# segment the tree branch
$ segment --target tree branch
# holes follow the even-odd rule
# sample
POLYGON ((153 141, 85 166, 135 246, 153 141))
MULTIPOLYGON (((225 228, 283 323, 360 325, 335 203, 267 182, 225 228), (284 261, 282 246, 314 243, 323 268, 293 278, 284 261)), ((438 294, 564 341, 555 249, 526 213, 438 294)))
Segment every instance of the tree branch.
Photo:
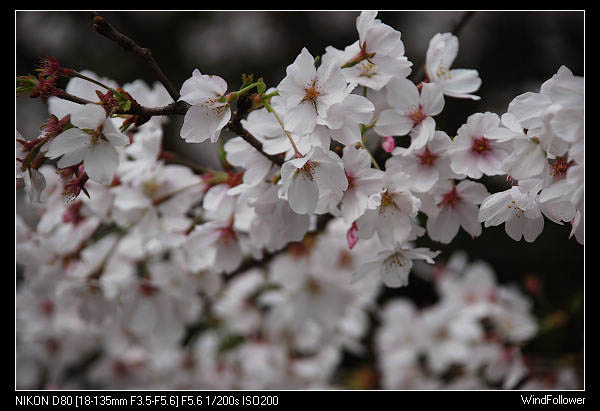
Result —
POLYGON ((146 62, 172 98, 174 102, 178 101, 180 97, 179 93, 164 74, 154 59, 150 50, 139 46, 130 38, 122 34, 112 27, 105 19, 95 12, 92 12, 94 27, 97 32, 115 42, 125 50, 132 53, 146 62))
POLYGON ((254 136, 250 133, 242 126, 240 117, 236 112, 233 116, 231 121, 227 125, 228 129, 235 133, 241 137, 258 151, 272 162, 277 165, 282 166, 285 160, 280 156, 270 155, 264 152, 262 143, 254 136))

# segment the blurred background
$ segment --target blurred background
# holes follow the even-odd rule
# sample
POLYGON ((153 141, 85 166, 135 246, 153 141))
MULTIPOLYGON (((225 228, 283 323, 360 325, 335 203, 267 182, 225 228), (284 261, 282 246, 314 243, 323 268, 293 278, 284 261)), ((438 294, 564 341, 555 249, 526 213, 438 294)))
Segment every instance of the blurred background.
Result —
MULTIPOLYGON (((230 90, 239 89, 242 73, 253 73, 256 79, 262 76, 268 86, 276 86, 285 75, 285 70, 305 46, 314 56, 323 54, 329 44, 341 50, 358 39, 355 22, 359 12, 100 12, 116 29, 136 40, 140 46, 150 48, 158 64, 178 90, 196 67, 204 74, 217 74, 227 81, 230 90)), ((483 98, 479 101, 447 98, 445 110, 436 120, 438 128, 453 136, 471 113, 489 111, 503 114, 512 98, 527 91, 535 91, 564 64, 576 75, 584 76, 584 12, 477 12, 463 29, 460 38, 460 50, 453 68, 476 68, 484 82, 478 93, 483 98)), ((558 225, 546 220, 544 231, 533 244, 510 240, 502 226, 485 229, 480 237, 472 239, 462 229, 452 243, 447 246, 422 238, 418 245, 442 250, 441 262, 448 258, 453 250, 464 249, 472 260, 481 259, 493 265, 501 283, 516 283, 524 290, 536 280, 541 286, 541 291, 533 296, 536 314, 542 321, 541 334, 524 349, 530 354, 574 365, 581 371, 583 356, 583 313, 584 249, 573 238, 569 240, 570 225, 558 225)), ((151 84, 156 80, 146 65, 94 31, 89 12, 16 12, 16 74, 32 73, 39 58, 47 54, 58 58, 62 65, 79 70, 86 69, 124 84, 140 78, 151 84)), ((401 32, 407 55, 415 72, 423 63, 430 38, 436 33, 449 31, 463 12, 380 12, 378 18, 401 32)), ((185 145, 178 135, 183 117, 170 119, 166 132, 166 149, 181 152, 183 156, 212 167, 220 166, 214 147, 209 144, 185 145)), ((37 137, 40 125, 48 118, 47 110, 40 100, 23 97, 16 101, 16 128, 28 139, 37 137)), ((432 303, 435 297, 428 283, 413 274, 409 287, 400 289, 387 289, 381 302, 395 296, 408 296, 422 306, 432 303)), ((503 179, 483 180, 491 193, 506 189, 503 179)), ((357 361, 370 361, 348 357, 346 361, 354 369, 357 361)))

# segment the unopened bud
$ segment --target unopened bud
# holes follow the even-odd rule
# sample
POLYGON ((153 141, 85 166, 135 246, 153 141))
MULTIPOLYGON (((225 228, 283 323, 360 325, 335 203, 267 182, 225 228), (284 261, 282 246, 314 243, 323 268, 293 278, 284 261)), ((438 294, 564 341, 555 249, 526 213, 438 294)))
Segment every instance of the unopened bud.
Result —
POLYGON ((389 136, 381 138, 383 139, 382 140, 381 145, 385 152, 391 153, 395 148, 395 142, 394 137, 390 136, 389 136))

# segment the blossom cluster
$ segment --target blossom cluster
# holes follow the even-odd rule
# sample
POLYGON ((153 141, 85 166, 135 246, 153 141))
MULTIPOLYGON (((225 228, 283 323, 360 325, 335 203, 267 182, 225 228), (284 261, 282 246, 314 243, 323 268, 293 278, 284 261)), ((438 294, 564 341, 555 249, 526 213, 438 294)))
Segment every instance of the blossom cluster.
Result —
MULTIPOLYGON (((163 149, 165 115, 144 119, 126 114, 131 106, 158 107, 176 103, 159 82, 150 87, 140 80, 121 86, 88 70, 70 79, 64 92, 91 101, 82 105, 55 94, 47 99, 51 116, 36 139, 16 138, 16 177, 37 217, 33 222, 16 215, 16 256, 24 274, 17 291, 17 382, 21 387, 102 388, 335 388, 334 376, 345 352, 363 355, 365 337, 383 287, 405 287, 419 259, 433 265, 439 252, 415 245, 425 235, 437 242, 450 244, 461 228, 475 239, 485 227, 503 224, 511 239, 534 241, 543 230, 544 217, 556 223, 572 223, 571 234, 583 245, 584 193, 583 80, 564 66, 536 92, 516 96, 502 116, 489 112, 471 114, 453 137, 436 127, 435 117, 441 114, 448 98, 480 99, 476 94, 482 82, 476 69, 452 69, 458 50, 458 38, 451 33, 437 33, 428 44, 424 79, 413 83, 400 32, 376 19, 377 12, 362 12, 356 21, 358 40, 341 51, 331 46, 317 59, 304 47, 277 87, 267 89, 263 82, 246 81, 239 91, 229 92, 225 79, 195 70, 180 88, 180 101, 189 104, 179 136, 187 143, 222 142, 224 171, 196 167, 163 149), (512 188, 490 195, 481 177, 506 175, 512 188), (226 140, 221 131, 237 120, 245 132, 226 140), (245 98, 245 119, 231 106, 245 98), (400 136, 410 136, 406 147, 397 144, 400 136), (98 91, 100 82, 109 92, 98 91)), ((422 312, 409 300, 394 300, 385 306, 375 342, 383 388, 512 388, 529 373, 518 348, 537 334, 529 300, 515 289, 499 285, 485 263, 439 273, 435 282, 441 300, 422 312), (447 377, 460 368, 459 377, 447 377)))
POLYGON ((445 266, 438 266, 433 270, 425 270, 420 273, 434 283, 439 299, 435 304, 419 309, 410 299, 398 298, 388 301, 381 312, 382 324, 376 335, 376 343, 379 367, 382 372, 382 386, 387 389, 488 389, 492 388, 509 389, 551 389, 559 386, 566 389, 576 389, 578 384, 576 375, 572 369, 565 367, 559 370, 553 385, 544 373, 531 367, 522 352, 521 347, 538 332, 537 322, 532 314, 530 300, 513 284, 507 286, 498 284, 493 269, 483 261, 468 263, 466 255, 461 252, 454 253, 445 266))

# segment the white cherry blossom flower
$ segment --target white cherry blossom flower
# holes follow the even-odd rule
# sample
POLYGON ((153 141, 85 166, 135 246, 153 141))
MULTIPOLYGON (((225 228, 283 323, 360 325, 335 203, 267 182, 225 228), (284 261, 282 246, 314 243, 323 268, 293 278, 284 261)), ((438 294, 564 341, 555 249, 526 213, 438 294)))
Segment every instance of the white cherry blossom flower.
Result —
POLYGON ((447 244, 455 237, 461 225, 473 238, 481 234, 481 225, 478 219, 479 209, 477 205, 481 203, 489 194, 484 185, 468 180, 464 180, 456 185, 447 180, 438 183, 432 190, 434 198, 437 204, 437 213, 429 215, 427 222, 427 233, 431 239, 447 244))
POLYGON ((453 171, 459 174, 466 174, 469 178, 480 179, 484 174, 489 175, 503 174, 502 162, 508 154, 509 148, 506 142, 501 142, 484 137, 490 129, 498 128, 499 123, 499 119, 497 115, 489 112, 485 113, 477 113, 469 116, 466 123, 460 127, 448 150, 451 158, 451 167, 453 171))
POLYGON ((379 252, 374 261, 368 262, 360 266, 355 274, 356 280, 377 270, 386 286, 396 288, 408 285, 408 277, 413 265, 413 260, 424 260, 431 264, 435 263, 433 259, 439 254, 439 251, 432 251, 427 248, 410 248, 403 246, 397 246, 394 248, 379 252))
POLYGON ((508 190, 494 194, 485 199, 481 204, 478 218, 480 222, 484 222, 484 227, 495 226, 504 223, 506 232, 510 237, 516 241, 520 241, 522 237, 528 242, 532 242, 541 234, 544 224, 544 220, 539 205, 538 193, 542 187, 542 180, 531 179, 519 181, 519 186, 514 186, 508 190))
POLYGON ((411 188, 417 192, 426 192, 430 190, 439 179, 448 178, 464 178, 464 176, 453 172, 450 166, 450 159, 447 154, 447 150, 451 143, 449 136, 445 132, 439 131, 435 131, 433 138, 422 148, 414 150, 410 150, 402 147, 396 147, 392 153, 393 155, 386 163, 386 167, 392 167, 396 166, 401 167, 408 174, 412 177, 411 182, 411 188))
MULTIPOLYGON (((293 158, 296 154, 294 149, 288 137, 279 124, 273 114, 264 109, 251 111, 246 119, 241 120, 243 127, 259 140, 263 145, 264 152, 271 155, 277 155, 283 153, 286 160, 293 158)), ((300 153, 305 154, 310 150, 311 146, 310 139, 305 136, 300 136, 294 133, 290 133, 300 153)), ((270 103, 275 111, 285 118, 287 113, 285 104, 283 100, 280 96, 273 96, 270 103)), ((329 146, 323 149, 328 150, 329 146)))
POLYGON ((477 71, 472 69, 450 69, 458 53, 459 42, 457 37, 450 33, 437 33, 430 41, 426 56, 426 72, 429 81, 439 84, 442 88, 445 95, 453 97, 464 98, 468 98, 479 101, 480 97, 472 94, 478 90, 481 84, 481 80, 477 71))
POLYGON ((231 110, 228 102, 220 101, 227 91, 227 83, 221 77, 213 75, 202 75, 197 68, 192 72, 192 77, 186 80, 183 84, 180 92, 181 96, 179 100, 184 101, 192 105, 185 114, 184 121, 180 134, 186 142, 199 143, 209 139, 214 143, 218 140, 221 131, 231 118, 231 110))
POLYGON ((237 234, 233 228, 232 224, 228 222, 220 221, 215 220, 195 227, 189 236, 187 246, 188 253, 192 256, 196 253, 202 254, 209 262, 215 271, 229 273, 235 270, 241 262, 243 257, 237 234))
POLYGON ((310 136, 312 145, 318 145, 324 150, 328 150, 330 145, 330 137, 339 142, 345 145, 353 144, 361 142, 361 124, 368 124, 371 120, 373 114, 374 106, 367 98, 354 94, 349 94, 340 102, 332 105, 327 112, 327 118, 317 120, 317 125, 310 136))
POLYGON ((236 137, 227 141, 224 146, 227 160, 231 165, 242 167, 246 169, 243 176, 243 182, 251 186, 258 184, 266 178, 274 167, 272 162, 267 158, 261 154, 248 143, 240 137, 236 137))
POLYGON ((314 64, 314 58, 304 47, 294 63, 286 68, 287 75, 280 83, 277 88, 287 107, 287 114, 283 120, 287 131, 300 135, 304 135, 313 131, 318 119, 326 119, 329 108, 334 104, 341 102, 349 92, 347 88, 353 89, 354 85, 349 86, 339 71, 341 70, 334 59, 325 57, 317 70, 314 64))
POLYGON ((413 235, 414 225, 412 220, 416 215, 421 205, 420 199, 414 196, 410 190, 410 176, 402 171, 400 166, 386 169, 383 177, 384 189, 380 194, 373 196, 371 205, 366 211, 356 222, 358 230, 356 235, 361 239, 371 238, 376 232, 383 245, 388 246, 395 243, 403 243, 413 235))
POLYGON ((62 157, 58 162, 59 169, 78 164, 83 161, 86 172, 91 179, 102 184, 109 184, 112 180, 119 163, 117 151, 114 146, 123 146, 129 143, 129 139, 116 129, 112 121, 106 115, 104 108, 95 104, 86 104, 71 114, 71 122, 75 127, 68 129, 57 136, 50 142, 46 155, 50 158, 62 157))
POLYGON ((401 33, 389 26, 376 19, 377 11, 364 11, 357 17, 356 24, 359 35, 359 40, 341 51, 329 46, 325 51, 335 57, 343 68, 342 73, 348 82, 355 83, 378 91, 387 84, 393 77, 404 78, 410 74, 412 64, 404 55, 404 46, 401 40, 401 33))
POLYGON ((346 175, 348 182, 348 188, 344 193, 342 200, 341 210, 345 221, 351 223, 360 217, 368 207, 369 197, 375 194, 379 194, 383 189, 383 183, 382 179, 384 174, 382 171, 371 168, 371 160, 367 151, 353 146, 345 146, 342 158, 346 175))
POLYGON ((548 164, 545 151, 539 139, 535 130, 530 130, 526 133, 522 126, 511 113, 505 113, 501 118, 502 126, 495 127, 490 129, 485 133, 485 137, 500 143, 507 141, 512 141, 513 145, 513 151, 503 161, 502 167, 508 175, 517 180, 538 177, 547 168, 548 164))
POLYGON ((320 147, 313 147, 305 156, 288 161, 281 167, 281 178, 282 184, 280 195, 286 196, 292 210, 299 214, 312 214, 317 208, 319 198, 329 191, 333 192, 340 200, 343 193, 348 187, 348 182, 341 161, 333 152, 325 153, 320 147))
POLYGON ((374 129, 377 133, 383 136, 394 135, 404 135, 410 133, 412 140, 409 150, 418 149, 422 147, 433 137, 435 129, 435 121, 432 117, 440 113, 445 105, 441 87, 433 83, 423 84, 420 94, 417 87, 408 79, 392 79, 386 89, 387 100, 391 108, 382 112, 377 120, 374 129))

